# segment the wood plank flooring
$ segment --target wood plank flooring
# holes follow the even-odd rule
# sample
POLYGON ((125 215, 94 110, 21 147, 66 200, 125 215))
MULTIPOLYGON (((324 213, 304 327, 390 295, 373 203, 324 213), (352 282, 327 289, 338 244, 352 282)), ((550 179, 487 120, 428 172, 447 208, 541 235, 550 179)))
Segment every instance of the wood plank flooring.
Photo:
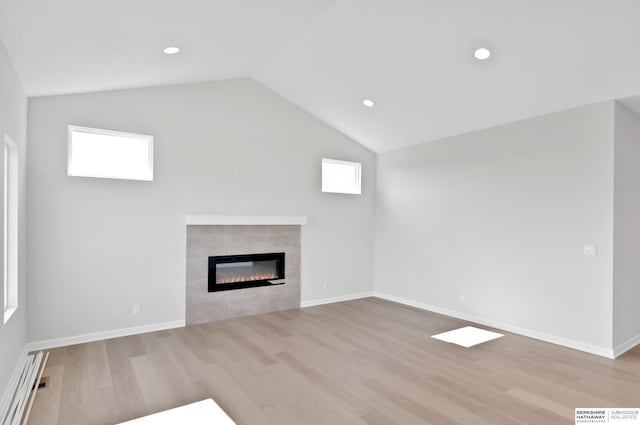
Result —
POLYGON ((468 349, 434 340, 431 335, 464 326, 466 322, 373 298, 268 314, 53 349, 44 375, 50 377, 50 386, 38 393, 28 425, 108 425, 212 397, 240 425, 394 425, 470 425, 538 425, 573 424, 574 407, 640 407, 640 347, 632 350, 615 361, 510 334, 502 338, 468 349))

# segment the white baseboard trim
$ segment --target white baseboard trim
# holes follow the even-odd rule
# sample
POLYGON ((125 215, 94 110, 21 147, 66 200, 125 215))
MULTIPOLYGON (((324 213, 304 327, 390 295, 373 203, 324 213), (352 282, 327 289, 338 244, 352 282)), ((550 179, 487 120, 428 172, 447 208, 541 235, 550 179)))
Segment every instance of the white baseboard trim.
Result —
POLYGON ((614 357, 618 357, 640 344, 640 334, 637 335, 618 345, 613 349, 614 357))
POLYGON ((371 297, 375 295, 373 291, 369 291, 367 292, 357 293, 329 298, 306 301, 301 302, 301 308, 304 308, 333 303, 358 299, 371 297))
POLYGON ((151 324, 133 327, 79 335, 39 341, 31 342, 27 343, 25 348, 27 352, 47 349, 96 341, 150 332, 177 328, 185 326, 185 319, 175 321, 151 324))
POLYGON ((503 323, 477 316, 406 299, 399 297, 376 291, 373 295, 376 297, 436 313, 487 326, 520 335, 566 347, 593 354, 611 359, 615 358, 614 351, 610 348, 593 345, 570 339, 529 329, 519 327, 503 323))
MULTIPOLYGON (((364 292, 328 298, 301 302, 301 308, 304 308, 371 297, 376 297, 424 310, 491 327, 516 334, 540 340, 608 358, 613 359, 640 344, 640 335, 631 338, 613 349, 594 345, 550 334, 502 323, 481 317, 419 302, 376 291, 364 292)), ((181 327, 185 327, 185 320, 174 321, 106 331, 60 338, 31 342, 26 344, 20 356, 25 356, 29 352, 113 338, 181 327)), ((17 364, 13 374, 17 373, 17 364)))

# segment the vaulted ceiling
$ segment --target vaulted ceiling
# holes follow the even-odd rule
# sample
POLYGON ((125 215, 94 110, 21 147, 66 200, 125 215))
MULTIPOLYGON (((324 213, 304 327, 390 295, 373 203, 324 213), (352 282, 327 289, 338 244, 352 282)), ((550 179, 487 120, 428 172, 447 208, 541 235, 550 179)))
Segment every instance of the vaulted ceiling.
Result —
POLYGON ((29 96, 37 96, 246 77, 252 77, 374 151, 380 152, 585 104, 640 94, 640 1, 627 0, 265 0, 0 0, 0 35, 29 96), (486 61, 477 61, 472 54, 479 47, 489 48, 493 55, 486 61), (162 55, 162 48, 177 44, 183 51, 173 56, 162 55), (374 99, 375 107, 363 107, 362 99, 374 99))

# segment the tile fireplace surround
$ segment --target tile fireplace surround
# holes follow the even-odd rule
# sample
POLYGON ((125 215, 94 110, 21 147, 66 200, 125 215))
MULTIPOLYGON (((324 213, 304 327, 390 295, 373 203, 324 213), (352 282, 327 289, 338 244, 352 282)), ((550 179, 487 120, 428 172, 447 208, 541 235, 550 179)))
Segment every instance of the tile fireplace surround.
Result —
POLYGON ((189 325, 300 307, 300 236, 302 220, 231 220, 229 216, 215 216, 221 218, 208 220, 194 219, 187 218, 186 324, 189 325), (262 253, 285 252, 285 285, 280 285, 239 289, 208 293, 207 288, 208 256, 262 253), (267 222, 280 223, 295 222, 300 224, 262 224, 267 222), (235 221, 241 223, 253 222, 261 224, 227 224, 235 221), (202 224, 208 222, 221 224, 202 224))

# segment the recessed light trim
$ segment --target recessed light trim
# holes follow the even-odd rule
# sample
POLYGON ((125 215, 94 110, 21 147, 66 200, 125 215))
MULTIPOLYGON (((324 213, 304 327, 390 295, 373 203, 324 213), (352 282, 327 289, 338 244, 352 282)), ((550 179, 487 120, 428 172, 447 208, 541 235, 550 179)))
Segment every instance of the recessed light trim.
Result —
POLYGON ((491 56, 491 52, 489 49, 482 47, 484 48, 478 48, 474 53, 475 58, 482 61, 489 59, 491 56))
POLYGON ((376 104, 375 103, 373 100, 369 99, 364 99, 362 102, 364 106, 368 107, 372 107, 376 104))
POLYGON ((178 53, 179 51, 180 53, 180 48, 176 46, 172 46, 168 47, 167 46, 164 50, 163 48, 163 52, 168 55, 173 55, 178 53))

